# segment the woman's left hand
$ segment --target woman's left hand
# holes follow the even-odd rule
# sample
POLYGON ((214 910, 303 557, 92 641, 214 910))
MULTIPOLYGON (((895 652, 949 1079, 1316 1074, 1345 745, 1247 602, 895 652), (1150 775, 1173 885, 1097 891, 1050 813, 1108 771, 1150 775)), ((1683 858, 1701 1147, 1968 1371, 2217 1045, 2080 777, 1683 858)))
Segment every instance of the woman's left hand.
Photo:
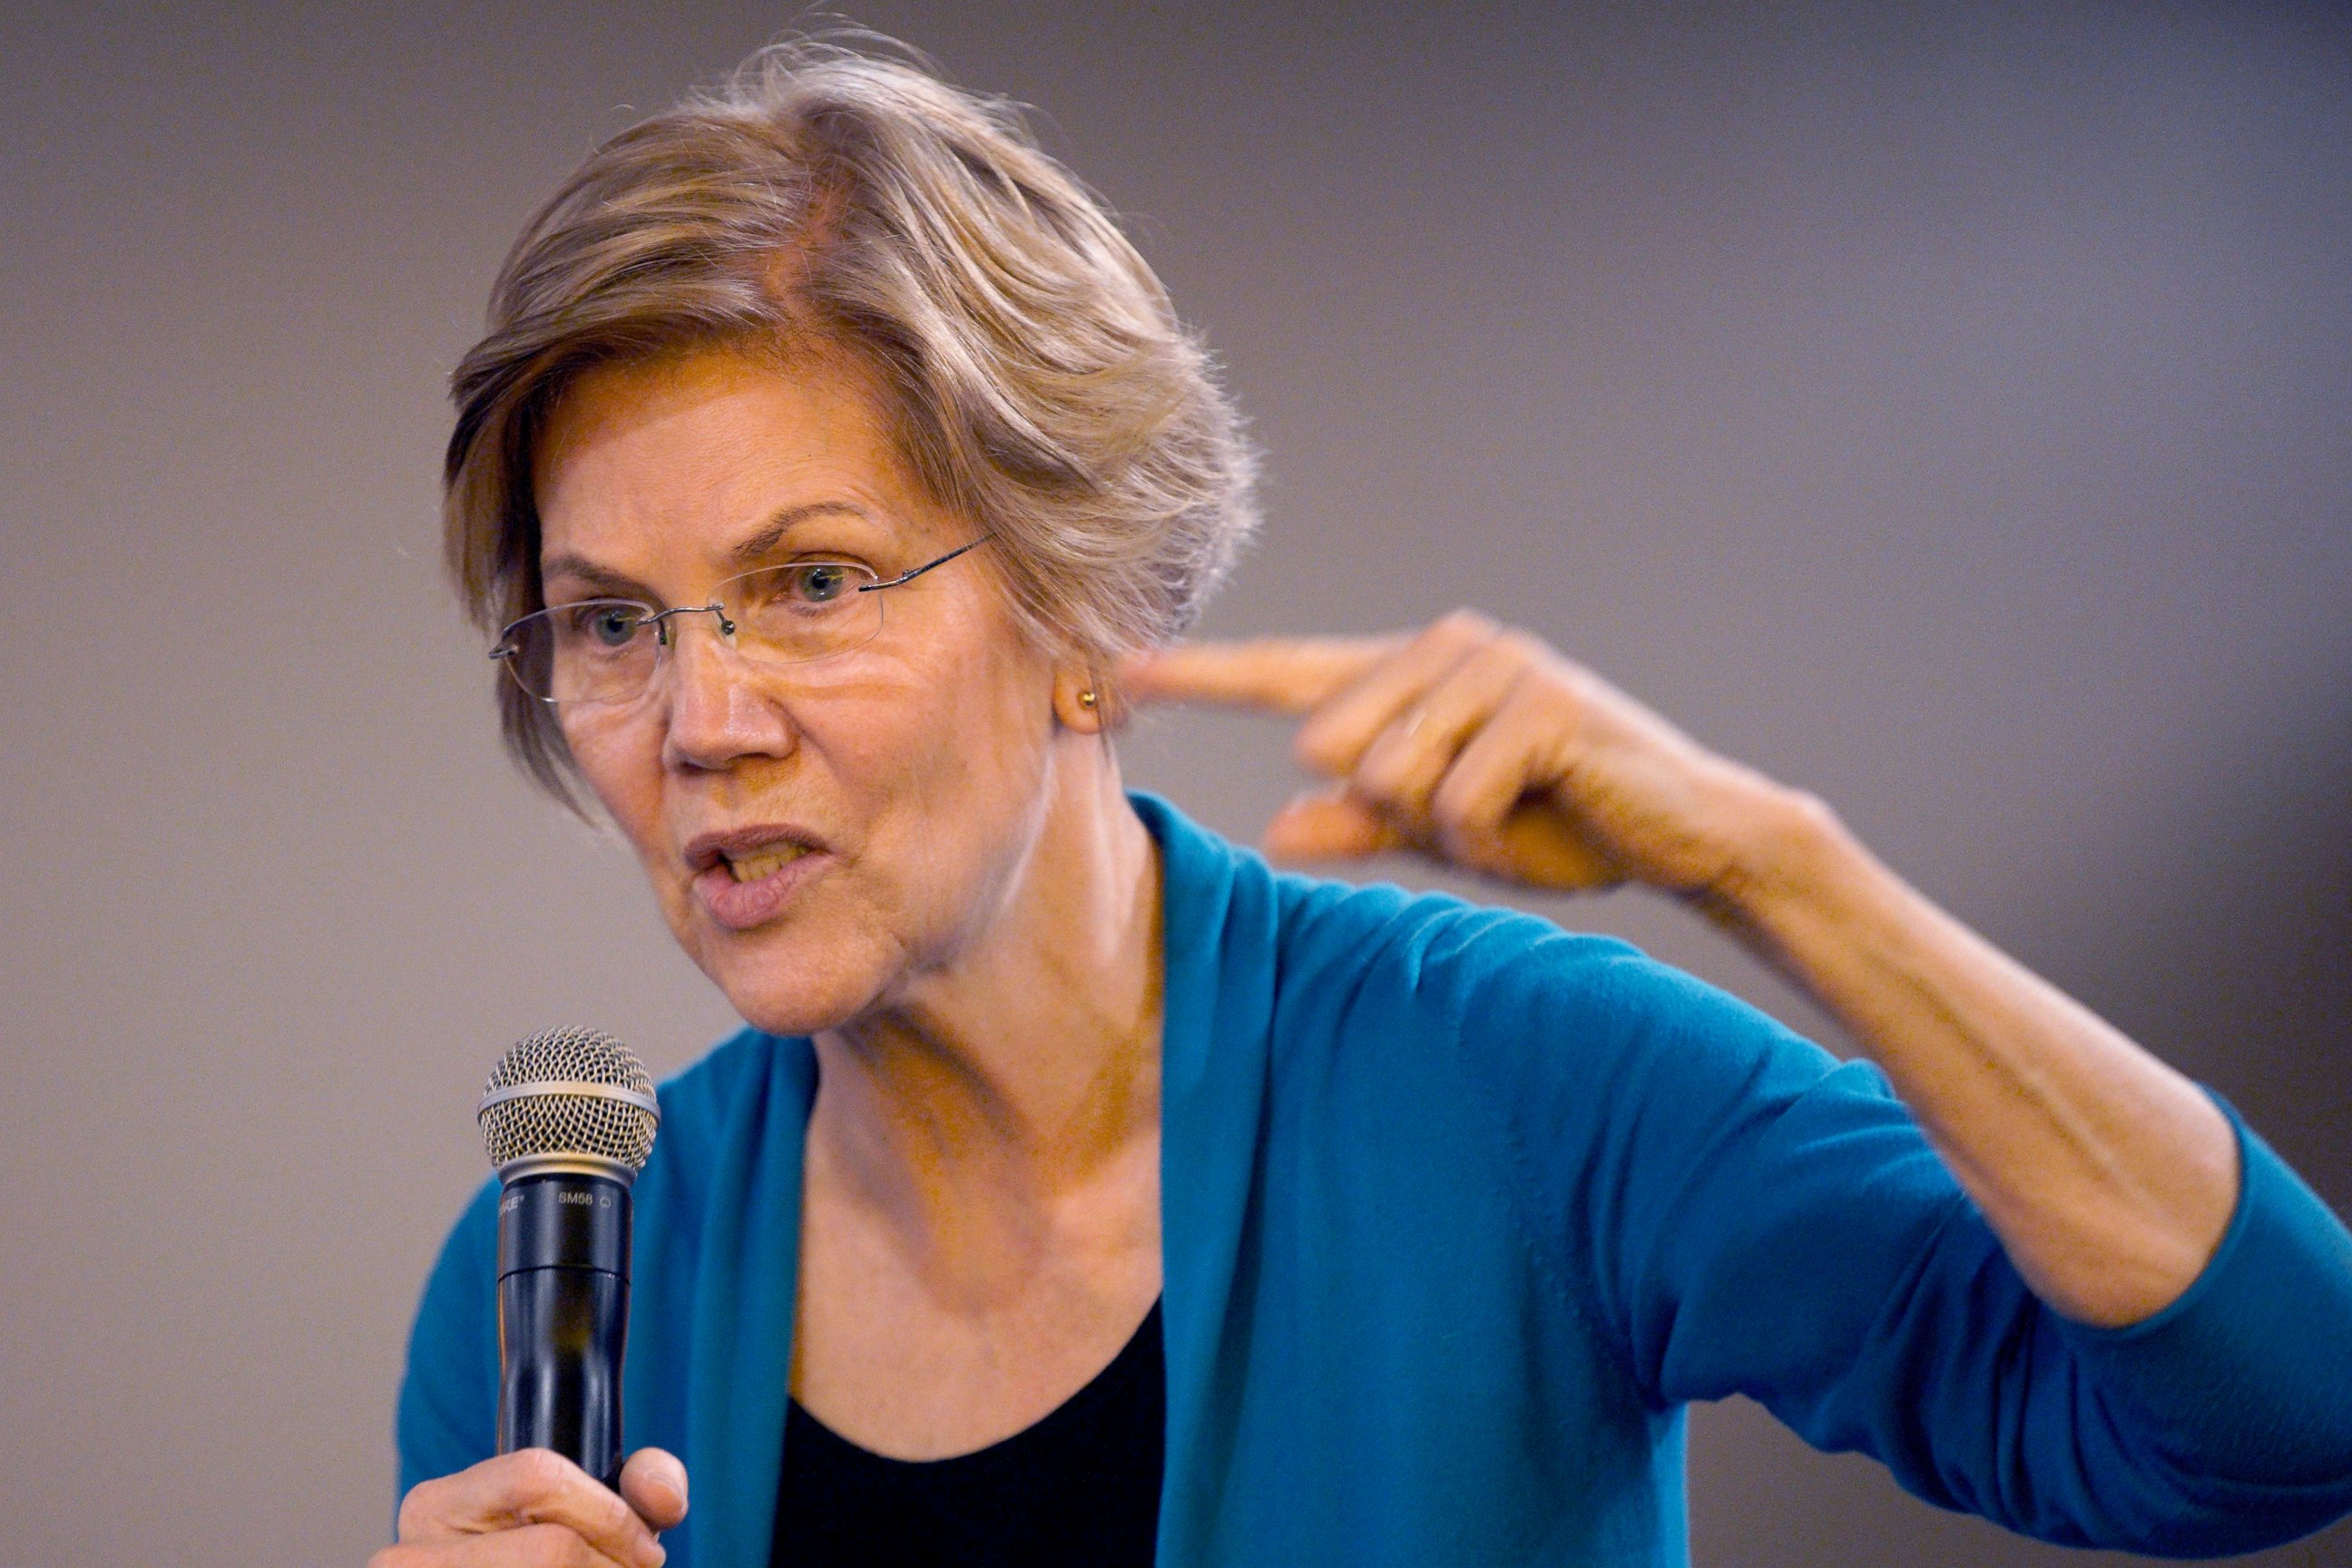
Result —
POLYGON ((1187 645, 1134 658, 1120 669, 1120 696, 1131 700, 1213 701, 1304 715, 1295 745, 1300 761, 1336 782, 1294 798, 1267 826, 1266 850, 1291 858, 1355 858, 1402 847, 1531 886, 1561 890, 1605 888, 1628 879, 1709 902, 1751 872, 1754 853, 1806 798, 1698 745, 1664 719, 1529 635, 1460 610, 1412 635, 1373 638, 1274 638, 1187 645))

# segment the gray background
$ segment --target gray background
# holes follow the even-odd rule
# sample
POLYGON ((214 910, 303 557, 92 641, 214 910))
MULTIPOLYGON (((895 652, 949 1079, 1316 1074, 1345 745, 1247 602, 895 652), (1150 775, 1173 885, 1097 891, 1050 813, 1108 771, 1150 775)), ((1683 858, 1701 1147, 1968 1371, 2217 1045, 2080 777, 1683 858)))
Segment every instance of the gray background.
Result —
MULTIPOLYGON (((869 5, 861 18, 932 50, 955 78, 1040 105, 1048 141, 1115 202, 1220 353, 1271 457, 1266 540, 1211 618, 1215 632, 1386 628, 1469 601, 1534 627, 1727 751, 1820 791, 1929 892, 2237 1102, 2340 1210, 2352 1204, 2352 22, 2341 6, 1265 7, 1129 14, 1080 5, 869 5)), ((449 370, 521 216, 588 146, 786 26, 776 8, 607 5, 520 11, 10 6, 0 17, 5 310, 0 313, 0 793, 7 817, 0 979, 0 1565, 355 1563, 380 1541, 390 1506, 389 1410, 413 1296, 444 1226, 483 1172, 468 1111, 486 1066, 510 1037, 566 1019, 612 1027, 667 1071, 730 1026, 726 1007, 672 950, 622 854, 527 795, 495 750, 483 659, 436 578, 434 478, 449 370)), ((2064 1557, 1910 1501, 1864 1460, 1814 1457, 1748 1406, 1694 1416, 1696 1550, 1705 1563, 2046 1563, 2064 1557)), ((1293 784, 1275 724, 1182 714, 1130 739, 1132 773, 1224 831, 1251 835, 1293 784)), ((1634 937, 1815 1028, 1820 1021, 1678 911, 1618 896, 1546 911, 1634 937)), ((2352 1563, 2352 1528, 2263 1560, 2352 1563)))

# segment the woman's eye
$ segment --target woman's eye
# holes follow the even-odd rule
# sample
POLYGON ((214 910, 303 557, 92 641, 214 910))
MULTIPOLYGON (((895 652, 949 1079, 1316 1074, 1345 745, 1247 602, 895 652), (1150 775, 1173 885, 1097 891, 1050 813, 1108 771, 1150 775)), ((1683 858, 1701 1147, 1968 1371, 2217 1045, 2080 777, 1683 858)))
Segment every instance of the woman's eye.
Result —
POLYGON ((796 573, 795 597, 805 603, 815 604, 830 603, 839 598, 850 587, 850 574, 846 567, 838 564, 820 563, 800 567, 796 573))
POLYGON ((635 606, 614 605, 580 605, 570 612, 569 617, 574 639, 594 648, 611 650, 626 647, 635 637, 642 623, 642 617, 635 606))

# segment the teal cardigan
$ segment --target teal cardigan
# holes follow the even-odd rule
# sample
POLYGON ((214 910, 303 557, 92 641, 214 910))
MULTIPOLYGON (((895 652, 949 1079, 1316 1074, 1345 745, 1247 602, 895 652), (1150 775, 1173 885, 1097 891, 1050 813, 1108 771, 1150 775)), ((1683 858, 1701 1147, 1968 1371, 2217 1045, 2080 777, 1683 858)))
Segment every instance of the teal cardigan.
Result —
MULTIPOLYGON (((1682 1405, 1744 1393, 1821 1447, 1870 1452, 1917 1495, 2053 1541, 2192 1554, 2249 1550, 2320 1527, 2352 1508, 2352 1237, 2291 1172, 2241 1126, 2244 1194, 2218 1256, 2179 1303, 2129 1330, 2093 1331, 2041 1306, 1874 1068, 1836 1061, 1747 1005, 1615 942, 1450 899, 1283 876, 1147 795, 1135 802, 1163 850, 1166 929, 1162 1198, 1168 1428, 1158 1556, 1162 1564, 1674 1564, 1686 1562, 1682 1405)), ((691 1472, 692 1516, 667 1538, 674 1568, 754 1568, 769 1559, 788 1392, 804 1133, 817 1079, 809 1042, 744 1032, 661 1088, 663 1127, 637 1190, 632 1330, 624 1377, 627 1443, 675 1450, 691 1472)), ((461 1217, 425 1289, 397 1421, 403 1489, 491 1454, 496 1395, 493 1186, 461 1217)))

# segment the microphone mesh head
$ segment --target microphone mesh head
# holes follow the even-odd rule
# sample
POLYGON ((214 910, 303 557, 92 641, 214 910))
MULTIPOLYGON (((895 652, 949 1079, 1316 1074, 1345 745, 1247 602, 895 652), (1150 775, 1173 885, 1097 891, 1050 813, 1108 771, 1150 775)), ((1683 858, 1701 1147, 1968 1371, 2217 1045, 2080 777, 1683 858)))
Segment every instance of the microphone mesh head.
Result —
POLYGON ((641 1171, 649 1154, 659 1116, 652 1108, 655 1089, 646 1069, 630 1049, 608 1034, 583 1028, 558 1028, 519 1041, 501 1058, 489 1077, 478 1118, 488 1159, 495 1167, 534 1156, 578 1156, 610 1161, 641 1171))

